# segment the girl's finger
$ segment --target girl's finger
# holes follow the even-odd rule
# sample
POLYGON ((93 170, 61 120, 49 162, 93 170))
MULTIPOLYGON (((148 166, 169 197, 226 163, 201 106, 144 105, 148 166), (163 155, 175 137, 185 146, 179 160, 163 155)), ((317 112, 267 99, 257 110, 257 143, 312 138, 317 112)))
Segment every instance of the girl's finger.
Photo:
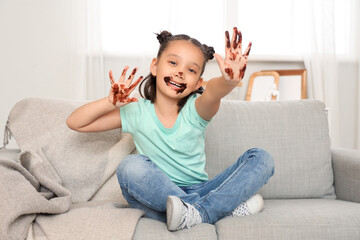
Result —
POLYGON ((242 54, 242 35, 241 31, 237 31, 236 35, 237 35, 238 40, 237 41, 237 48, 235 52, 236 52, 233 57, 234 60, 239 61, 241 60, 239 59, 241 59, 243 55, 242 54))
POLYGON ((230 36, 229 38, 229 33, 227 30, 225 33, 225 51, 228 49, 230 49, 230 38, 229 40, 230 36))
POLYGON ((229 60, 231 58, 230 54, 231 56, 231 46, 229 33, 227 30, 225 33, 225 60, 229 60))
POLYGON ((137 80, 126 89, 126 93, 130 94, 135 88, 143 79, 143 76, 140 76, 138 80, 137 80))
POLYGON ((223 75, 228 74, 225 71, 225 63, 223 59, 219 54, 215 53, 212 55, 214 56, 216 60, 223 75))
POLYGON ((125 83, 125 87, 128 88, 130 85, 136 73, 138 68, 134 68, 132 72, 128 78, 125 83))
POLYGON ((238 32, 236 27, 233 28, 233 33, 231 42, 232 44, 232 48, 235 49, 237 48, 237 34, 238 32))
POLYGON ((109 76, 111 84, 112 85, 115 83, 113 77, 112 70, 109 71, 109 76))
POLYGON ((125 80, 126 73, 129 67, 130 66, 125 66, 125 68, 124 68, 122 73, 119 79, 119 82, 118 83, 120 84, 124 82, 125 80))
POLYGON ((246 70, 247 64, 245 64, 241 70, 240 68, 239 75, 239 79, 242 80, 244 76, 246 70))
POLYGON ((215 53, 213 55, 215 58, 218 64, 220 69, 223 70, 224 68, 224 61, 223 59, 219 54, 215 53))
POLYGON ((240 54, 242 53, 242 35, 241 31, 238 31, 237 36, 238 34, 238 46, 240 54))
POLYGON ((249 54, 251 49, 252 43, 253 42, 249 42, 249 44, 247 48, 244 53, 244 57, 245 55, 247 57, 249 54))

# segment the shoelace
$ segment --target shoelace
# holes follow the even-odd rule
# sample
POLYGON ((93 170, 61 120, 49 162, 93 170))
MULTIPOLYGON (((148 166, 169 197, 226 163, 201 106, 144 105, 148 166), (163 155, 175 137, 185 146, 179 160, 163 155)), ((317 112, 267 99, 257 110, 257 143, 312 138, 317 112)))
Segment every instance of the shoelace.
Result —
POLYGON ((198 224, 200 224, 202 221, 202 217, 201 217, 199 212, 196 208, 189 204, 185 203, 183 203, 184 205, 182 209, 182 219, 179 229, 186 229, 198 224))

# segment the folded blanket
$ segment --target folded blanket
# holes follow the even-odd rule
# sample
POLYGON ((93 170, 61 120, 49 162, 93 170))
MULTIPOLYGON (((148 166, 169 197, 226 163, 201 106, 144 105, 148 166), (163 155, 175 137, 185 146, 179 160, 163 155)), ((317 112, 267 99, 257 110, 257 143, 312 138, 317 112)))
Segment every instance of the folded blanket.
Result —
POLYGON ((50 164, 38 154, 34 152, 27 151, 21 154, 19 159, 19 163, 8 160, 0 159, 0 212, 2 216, 0 218, 0 239, 25 239, 28 233, 28 229, 38 213, 47 214, 53 214, 64 213, 70 209, 71 203, 71 193, 60 184, 60 179, 53 170, 50 164))
POLYGON ((61 181, 49 162, 38 153, 27 151, 20 154, 19 162, 4 159, 0 159, 0 239, 18 240, 21 239, 83 239, 112 239, 116 236, 117 239, 132 239, 133 234, 137 223, 143 212, 137 209, 121 208, 116 203, 108 202, 87 202, 79 204, 71 204, 71 193, 61 185, 61 181))
MULTIPOLYGON (((18 162, 0 158, 0 239, 114 239, 131 239, 138 220, 143 214, 141 210, 122 208, 113 203, 100 204, 96 207, 87 205, 90 199, 102 200, 105 198, 99 195, 103 186, 107 184, 114 175, 118 165, 124 157, 134 151, 135 147, 130 135, 121 133, 120 129, 98 133, 80 133, 70 130, 66 125, 65 120, 73 110, 85 102, 64 100, 31 98, 20 101, 12 108, 8 121, 5 139, 13 135, 21 151, 18 162), (74 203, 86 205, 81 207, 73 208, 74 203)), ((120 188, 115 189, 120 192, 120 188)))

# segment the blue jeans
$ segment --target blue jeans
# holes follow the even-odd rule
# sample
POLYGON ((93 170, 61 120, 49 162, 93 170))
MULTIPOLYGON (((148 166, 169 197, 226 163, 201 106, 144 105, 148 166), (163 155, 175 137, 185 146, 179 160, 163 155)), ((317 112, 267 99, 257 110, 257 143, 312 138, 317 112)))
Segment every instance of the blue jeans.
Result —
POLYGON ((274 164, 271 155, 264 150, 258 148, 254 148, 247 151, 232 165, 212 179, 190 186, 180 187, 175 184, 147 157, 140 155, 130 155, 123 159, 117 170, 117 177, 124 197, 132 208, 141 209, 145 211, 146 217, 166 222, 166 205, 167 197, 171 195, 176 196, 188 203, 193 205, 200 213, 204 222, 213 224, 220 219, 231 214, 236 207, 257 193, 263 185, 267 183, 269 179, 274 173, 274 164))

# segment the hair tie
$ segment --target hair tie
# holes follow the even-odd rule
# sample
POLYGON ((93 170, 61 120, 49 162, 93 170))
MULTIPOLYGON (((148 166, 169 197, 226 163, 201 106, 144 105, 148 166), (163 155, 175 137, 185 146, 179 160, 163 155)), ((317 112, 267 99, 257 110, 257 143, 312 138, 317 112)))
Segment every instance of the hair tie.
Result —
POLYGON ((159 34, 157 34, 157 38, 160 44, 161 44, 169 40, 172 36, 173 35, 169 32, 167 31, 163 31, 159 34))
POLYGON ((205 44, 203 44, 203 46, 205 50, 207 60, 210 60, 214 58, 213 53, 214 55, 215 51, 213 47, 210 47, 205 44))

